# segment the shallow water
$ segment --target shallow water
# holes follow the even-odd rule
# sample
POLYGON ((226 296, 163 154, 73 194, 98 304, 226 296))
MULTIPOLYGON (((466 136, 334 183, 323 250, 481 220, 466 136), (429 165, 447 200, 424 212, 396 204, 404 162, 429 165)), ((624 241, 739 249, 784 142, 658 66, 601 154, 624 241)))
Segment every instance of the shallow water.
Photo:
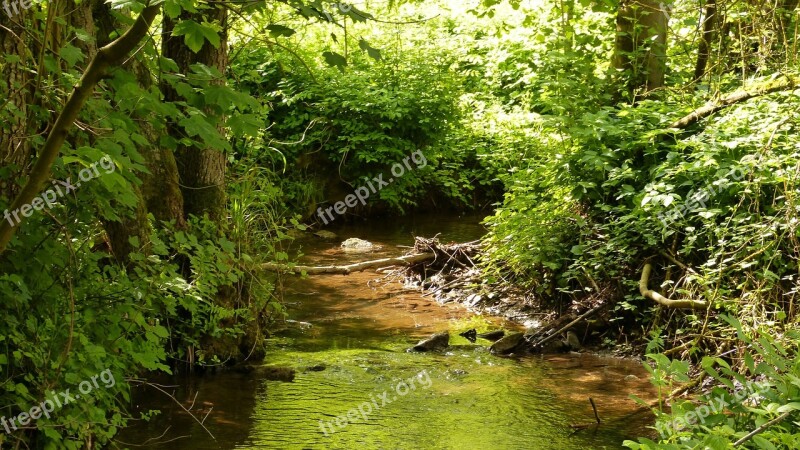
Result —
MULTIPOLYGON (((246 375, 230 373, 162 380, 183 406, 204 421, 202 425, 167 397, 148 387, 134 393, 136 408, 161 408, 165 414, 122 433, 119 444, 144 444, 150 448, 198 449, 237 448, 292 449, 354 448, 381 449, 555 449, 620 448, 622 440, 647 433, 648 413, 639 411, 630 394, 649 400, 654 395, 639 362, 581 354, 553 355, 520 359, 497 358, 486 351, 487 340, 473 344, 455 333, 474 325, 482 329, 515 328, 514 324, 475 315, 454 304, 442 306, 375 271, 348 275, 326 275, 288 281, 284 292, 291 319, 296 320, 269 340, 268 365, 293 367, 298 371, 293 383, 260 380, 256 372, 246 375), (433 332, 451 330, 451 348, 445 353, 409 353, 404 350, 433 332), (589 397, 595 400, 602 423, 576 432, 571 425, 595 423, 589 397)), ((345 228, 336 242, 308 241, 304 248, 307 264, 338 264, 400 254, 404 250, 395 246, 413 244, 413 234, 431 236, 442 231, 442 241, 464 241, 478 238, 482 231, 475 218, 452 218, 447 220, 437 217, 387 224, 376 223, 345 228), (338 250, 338 241, 358 236, 383 246, 380 251, 366 255, 345 255, 338 250)))

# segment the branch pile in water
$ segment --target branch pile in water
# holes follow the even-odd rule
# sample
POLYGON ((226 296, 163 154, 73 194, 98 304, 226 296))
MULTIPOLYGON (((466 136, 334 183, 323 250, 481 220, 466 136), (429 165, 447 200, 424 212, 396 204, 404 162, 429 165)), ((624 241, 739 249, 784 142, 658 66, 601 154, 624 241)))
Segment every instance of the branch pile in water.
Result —
POLYGON ((459 269, 468 269, 475 266, 474 258, 479 254, 480 249, 479 241, 475 241, 464 243, 456 243, 444 244, 440 243, 436 237, 430 239, 416 236, 414 248, 415 253, 434 254, 433 260, 410 265, 406 270, 406 276, 416 276, 424 280, 434 274, 449 273, 459 269))

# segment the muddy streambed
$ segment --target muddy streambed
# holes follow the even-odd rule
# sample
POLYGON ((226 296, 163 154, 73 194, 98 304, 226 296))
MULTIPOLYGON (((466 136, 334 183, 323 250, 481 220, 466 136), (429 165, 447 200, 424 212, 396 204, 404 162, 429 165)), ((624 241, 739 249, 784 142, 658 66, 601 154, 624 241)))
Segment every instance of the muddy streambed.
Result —
MULTIPOLYGON (((134 390, 135 410, 161 409, 163 413, 122 433, 119 446, 179 449, 352 449, 581 449, 620 448, 623 440, 648 433, 649 414, 640 412, 631 395, 650 400, 654 393, 639 362, 585 354, 548 355, 521 359, 498 358, 488 353, 485 341, 474 344, 457 336, 451 338, 451 349, 442 353, 407 353, 405 349, 434 332, 474 327, 514 329, 517 325, 474 314, 457 304, 441 305, 394 282, 387 283, 382 274, 371 271, 346 276, 327 275, 288 280, 283 290, 292 323, 269 339, 268 365, 293 367, 297 372, 294 382, 265 381, 256 372, 174 377, 158 381, 181 402, 181 406, 149 387, 134 390), (595 422, 589 398, 597 404, 602 424, 577 432, 569 425, 595 422), (200 425, 183 408, 205 421, 200 425)), ((304 264, 340 264, 402 254, 398 245, 411 245, 414 234, 429 236, 442 232, 441 240, 468 241, 483 233, 476 218, 450 218, 433 217, 394 223, 375 223, 336 230, 341 239, 334 241, 308 240, 303 243, 304 264), (339 241, 355 236, 383 245, 379 251, 366 255, 344 254, 337 249, 339 241)))

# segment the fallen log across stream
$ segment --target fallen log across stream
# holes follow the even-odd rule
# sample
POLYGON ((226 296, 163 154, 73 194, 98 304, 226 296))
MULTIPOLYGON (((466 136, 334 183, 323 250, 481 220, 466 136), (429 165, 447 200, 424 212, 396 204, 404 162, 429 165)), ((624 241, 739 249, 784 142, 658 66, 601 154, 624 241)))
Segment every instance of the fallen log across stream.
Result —
POLYGON ((346 265, 314 266, 295 265, 275 263, 264 263, 260 265, 261 269, 270 271, 300 274, 305 273, 310 275, 319 274, 342 274, 346 275, 355 272, 363 271, 372 268, 381 268, 390 266, 405 265, 410 265, 436 259, 436 254, 431 252, 413 254, 397 257, 380 259, 367 261, 346 265))

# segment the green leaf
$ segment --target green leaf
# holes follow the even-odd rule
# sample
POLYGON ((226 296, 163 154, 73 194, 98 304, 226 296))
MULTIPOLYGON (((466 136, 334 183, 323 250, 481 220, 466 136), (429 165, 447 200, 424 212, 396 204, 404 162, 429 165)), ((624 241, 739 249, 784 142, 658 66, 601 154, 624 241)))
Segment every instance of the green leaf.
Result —
POLYGON ((227 121, 226 124, 236 136, 241 136, 245 135, 250 136, 258 136, 259 133, 264 124, 263 120, 258 115, 252 114, 236 114, 230 116, 227 121))
POLYGON ((69 44, 67 44, 60 50, 59 54, 70 66, 74 66, 78 61, 82 61, 85 57, 82 51, 78 48, 69 44))
POLYGON ((381 61, 381 54, 380 50, 374 48, 369 45, 366 40, 362 38, 359 42, 359 46, 362 50, 367 52, 369 56, 377 61, 381 61))
POLYGON ((329 66, 336 67, 342 72, 344 72, 344 69, 347 64, 347 60, 341 55, 334 52, 326 51, 322 54, 326 62, 329 66))
POLYGON ((199 52, 206 41, 216 48, 218 48, 220 44, 219 27, 213 24, 206 22, 200 24, 192 20, 184 20, 177 24, 173 30, 173 36, 184 36, 184 43, 195 53, 199 52))
POLYGON ((176 1, 172 0, 168 0, 164 2, 164 11, 169 18, 174 19, 178 17, 181 13, 182 9, 180 4, 176 1))
POLYGON ((269 31, 271 36, 276 38, 281 36, 290 37, 297 32, 293 29, 282 25, 276 24, 271 24, 266 27, 269 31))
POLYGON ((146 5, 136 0, 107 0, 112 9, 118 9, 116 10, 125 9, 130 9, 132 12, 137 13, 141 12, 146 5))
POLYGON ((354 6, 349 4, 339 3, 339 11, 345 15, 349 17, 355 22, 365 22, 369 19, 373 19, 375 17, 370 14, 364 11, 359 10, 354 6))
POLYGON ((790 411, 795 411, 800 410, 800 402, 792 402, 781 406, 777 409, 777 413, 784 413, 790 411))

